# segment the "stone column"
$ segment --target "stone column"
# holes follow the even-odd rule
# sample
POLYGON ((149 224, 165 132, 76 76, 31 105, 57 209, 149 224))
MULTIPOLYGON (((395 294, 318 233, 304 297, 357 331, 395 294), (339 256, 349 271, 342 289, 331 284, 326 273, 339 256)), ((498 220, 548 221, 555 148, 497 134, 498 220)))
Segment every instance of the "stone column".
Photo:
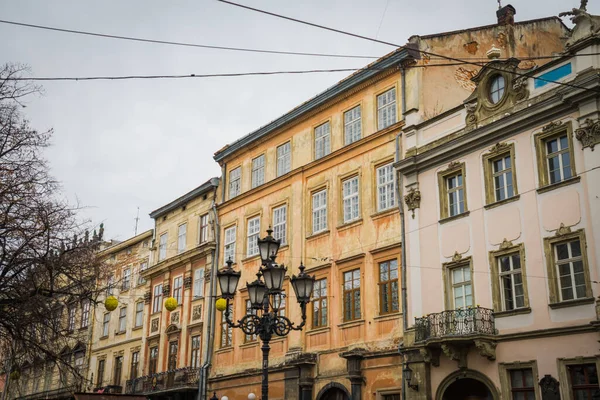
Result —
POLYGON ((362 386, 364 382, 362 374, 362 361, 364 357, 364 350, 360 349, 356 349, 341 354, 339 355, 347 360, 348 378, 351 384, 351 400, 362 400, 362 386))

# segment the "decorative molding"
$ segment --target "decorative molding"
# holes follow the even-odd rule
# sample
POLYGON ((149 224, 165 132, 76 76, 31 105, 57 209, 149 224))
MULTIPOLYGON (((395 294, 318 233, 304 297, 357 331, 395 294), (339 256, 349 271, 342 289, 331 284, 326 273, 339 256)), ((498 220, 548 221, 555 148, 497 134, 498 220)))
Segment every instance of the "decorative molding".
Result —
POLYGON ((201 320, 202 318, 202 304, 193 306, 192 313, 192 320, 201 320))
POLYGON ((171 313, 171 324, 179 324, 180 320, 180 312, 178 311, 171 313))
POLYGON ((462 254, 461 254, 456 251, 452 257, 452 262, 458 262, 463 259, 462 254))
POLYGON ((190 276, 185 276, 183 282, 185 290, 186 289, 190 289, 192 286, 192 277, 190 276))
POLYGON ((449 163, 446 169, 446 171, 449 171, 457 168, 461 166, 461 163, 458 161, 453 161, 449 163))
MULTIPOLYGON (((528 77, 521 77, 514 80, 512 88, 515 96, 515 101, 519 102, 528 98, 529 96, 529 92, 527 88, 527 81, 528 77)), ((532 68, 533 66, 530 67, 526 69, 532 68)))
POLYGON ((474 340, 474 344, 478 351, 480 355, 487 358, 488 360, 493 361, 496 359, 496 355, 495 350, 497 344, 495 342, 484 340, 474 340))
POLYGON ((440 363, 440 349, 438 348, 420 348, 419 351, 422 358, 425 363, 429 363, 435 367, 439 367, 440 363))
POLYGON ((490 148, 489 152, 492 154, 496 154, 508 151, 510 151, 511 147, 511 145, 504 142, 499 142, 494 145, 494 146, 490 148))
POLYGON ((582 149, 584 149, 589 146, 592 152, 594 149, 595 145, 600 143, 600 120, 593 121, 592 119, 587 118, 585 121, 585 127, 581 126, 581 127, 575 130, 575 137, 580 141, 582 145, 582 149))
POLYGON ((466 129, 468 131, 474 129, 477 127, 478 117, 477 119, 476 111, 478 107, 478 103, 479 102, 475 101, 474 102, 466 103, 464 104, 467 114, 466 119, 465 117, 466 129))
POLYGON ((151 325, 150 332, 153 333, 158 331, 159 327, 159 318, 156 318, 151 321, 151 325))
POLYGON ((167 283, 163 283, 163 295, 168 297, 169 295, 170 297, 170 285, 167 281, 167 283))
POLYGON ((146 304, 150 304, 151 300, 151 293, 150 291, 146 291, 144 294, 144 303, 146 304))
POLYGON ((539 381, 539 385, 541 390, 542 400, 560 400, 560 396, 559 387, 560 384, 557 379, 547 374, 539 381))
POLYGON ((407 206, 408 210, 412 212, 412 217, 414 220, 415 216, 415 209, 420 208, 421 195, 419 190, 414 188, 411 188, 408 194, 404 196, 404 200, 407 206))
POLYGON ((554 121, 546 125, 542 128, 542 132, 544 133, 555 129, 560 127, 565 123, 562 121, 554 121))
POLYGON ((514 247, 512 241, 508 241, 505 237, 503 241, 500 245, 499 248, 499 250, 505 250, 514 247))
POLYGON ((571 233, 572 232, 570 227, 569 226, 565 226, 564 223, 561 223, 559 228, 556 231, 556 236, 558 237, 566 235, 571 233))
POLYGON ((457 361, 459 368, 467 368, 467 359, 468 347, 461 347, 445 343, 440 346, 443 352, 448 358, 452 360, 457 361))

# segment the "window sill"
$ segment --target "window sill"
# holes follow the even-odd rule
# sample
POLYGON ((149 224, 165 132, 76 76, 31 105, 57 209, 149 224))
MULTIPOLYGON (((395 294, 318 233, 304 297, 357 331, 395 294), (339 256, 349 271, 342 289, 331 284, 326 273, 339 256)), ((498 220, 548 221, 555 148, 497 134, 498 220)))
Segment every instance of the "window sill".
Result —
POLYGON ((339 329, 345 329, 354 327, 364 325, 365 320, 363 319, 359 319, 357 320, 348 321, 337 325, 339 329))
POLYGON ((241 349, 255 347, 259 345, 258 338, 257 340, 249 342, 245 342, 245 343, 239 346, 239 348, 243 348, 241 349))
POLYGON ((501 206, 505 204, 510 203, 516 201, 520 199, 520 195, 518 194, 514 196, 506 199, 505 199, 491 203, 484 206, 485 209, 490 209, 501 206))
POLYGON ((81 327, 77 330, 80 332, 82 332, 88 330, 88 326, 84 326, 82 327, 81 327))
POLYGON ((376 321, 385 321, 391 319, 399 318, 403 315, 402 314, 401 312, 394 312, 392 313, 384 314, 376 316, 373 319, 376 321))
POLYGON ((371 219, 375 220, 397 213, 399 213, 399 209, 396 207, 392 207, 390 208, 385 210, 379 211, 370 215, 371 219))
POLYGON ((245 258, 240 261, 245 264, 246 263, 251 262, 256 260, 260 260, 260 254, 256 254, 245 258))
POLYGON ((99 339, 101 340, 108 339, 109 336, 107 335, 103 335, 105 336, 101 336, 99 339))
POLYGON ((442 224, 459 219, 470 215, 470 211, 467 211, 460 214, 454 215, 456 216, 447 217, 439 220, 439 223, 442 224))
POLYGON ((129 292, 130 288, 121 288, 120 293, 125 293, 129 292))
POLYGON ((289 244, 287 243, 283 243, 285 244, 281 244, 278 250, 278 252, 287 250, 289 248, 289 244))
POLYGON ((494 317, 497 318, 507 317, 524 314, 528 314, 532 312, 531 308, 529 307, 525 307, 517 309, 504 311, 500 311, 494 312, 494 317))
POLYGON ((580 182, 580 176, 576 176, 562 181, 557 183, 551 184, 538 188, 537 191, 538 194, 544 193, 555 189, 573 184, 580 182))
POLYGON ((222 353, 232 352, 234 348, 233 347, 232 345, 228 345, 230 346, 223 347, 215 351, 215 353, 219 354, 222 353))
POLYGON ((560 302, 556 303, 551 303, 547 305, 552 309, 557 309, 588 304, 591 304, 595 302, 595 298, 593 297, 588 297, 579 299, 560 302))
POLYGON ((115 336, 123 335, 127 332, 125 330, 123 331, 117 331, 115 332, 115 336))
POLYGON ((135 327, 134 328, 133 326, 132 331, 139 330, 143 329, 143 325, 135 327))
POLYGON ((313 329, 309 330, 306 331, 306 335, 310 335, 309 336, 318 334, 326 332, 329 332, 331 328, 328 326, 323 326, 321 327, 317 327, 313 329))
POLYGON ((338 231, 342 231, 348 229, 362 224, 363 220, 362 218, 355 220, 344 223, 336 227, 336 228, 338 231))
POLYGON ((318 232, 306 237, 306 240, 310 240, 315 239, 320 237, 325 236, 330 234, 330 230, 329 229, 322 231, 318 232))
POLYGON ((195 302, 199 300, 204 300, 204 296, 195 296, 192 298, 192 302, 195 302))

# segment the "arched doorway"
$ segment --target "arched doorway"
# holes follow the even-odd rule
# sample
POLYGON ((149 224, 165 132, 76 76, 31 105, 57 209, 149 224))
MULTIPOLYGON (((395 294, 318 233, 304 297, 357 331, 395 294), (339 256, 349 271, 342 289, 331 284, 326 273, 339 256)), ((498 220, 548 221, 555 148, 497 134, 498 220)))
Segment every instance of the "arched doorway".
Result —
POLYGON ((464 370, 462 371, 457 371, 444 379, 437 390, 436 400, 499 400, 498 393, 493 383, 484 375, 476 371, 470 370, 464 370))
POLYGON ((349 400, 350 398, 349 392, 347 390, 344 386, 338 383, 333 382, 327 385, 320 390, 316 398, 318 400, 349 400))

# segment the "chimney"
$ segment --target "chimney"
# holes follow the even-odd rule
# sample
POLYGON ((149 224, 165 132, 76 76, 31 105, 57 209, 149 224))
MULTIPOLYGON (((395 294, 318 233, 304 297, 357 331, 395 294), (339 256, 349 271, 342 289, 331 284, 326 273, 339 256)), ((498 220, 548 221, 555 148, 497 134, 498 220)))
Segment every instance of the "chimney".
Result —
POLYGON ((496 12, 497 16, 498 24, 501 25, 514 25, 514 15, 516 14, 516 10, 513 6, 509 4, 501 8, 496 12))

